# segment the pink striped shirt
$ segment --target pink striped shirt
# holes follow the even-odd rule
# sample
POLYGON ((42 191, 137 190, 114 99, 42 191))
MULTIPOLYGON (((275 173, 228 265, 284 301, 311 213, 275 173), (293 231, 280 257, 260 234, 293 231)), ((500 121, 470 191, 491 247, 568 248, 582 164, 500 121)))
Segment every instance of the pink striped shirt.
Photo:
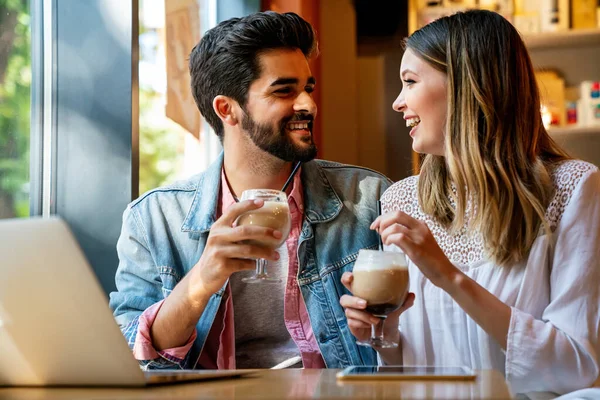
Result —
MULTIPOLYGON (((307 310, 296 279, 298 272, 298 241, 302 227, 302 222, 304 211, 302 183, 299 170, 294 178, 291 192, 288 198, 288 202, 292 219, 292 225, 290 233, 286 241, 289 255, 289 266, 284 303, 284 316, 285 324, 292 338, 298 347, 305 368, 324 368, 325 365, 312 329, 307 310)), ((214 369, 235 369, 235 339, 233 309, 230 286, 228 283, 223 298, 199 359, 195 368, 214 369)), ((150 332, 151 327, 164 300, 161 300, 144 311, 140 317, 138 331, 133 350, 134 357, 139 360, 148 360, 162 357, 175 361, 184 359, 198 334, 195 330, 186 343, 179 347, 157 351, 153 347, 150 332)), ((222 181, 219 208, 217 212, 217 218, 230 206, 234 204, 235 200, 226 182, 226 177, 223 169, 221 176, 222 181)))

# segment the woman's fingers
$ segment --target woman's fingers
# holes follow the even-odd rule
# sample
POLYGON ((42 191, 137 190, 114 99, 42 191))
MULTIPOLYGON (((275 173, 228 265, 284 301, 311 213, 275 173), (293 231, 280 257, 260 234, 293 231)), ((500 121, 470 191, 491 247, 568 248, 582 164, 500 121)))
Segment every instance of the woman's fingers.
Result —
POLYGON ((352 292, 352 290, 353 274, 350 272, 345 272, 342 276, 341 278, 341 282, 344 286, 345 288, 351 292, 352 292))
POLYGON ((381 217, 382 216, 378 217, 373 221, 373 222, 370 227, 371 230, 374 230, 379 232, 379 228, 381 217))
POLYGON ((429 254, 426 252, 431 251, 424 247, 415 243, 408 235, 401 233, 388 235, 387 242, 396 244, 405 254, 409 258, 414 262, 421 259, 424 254, 429 254))
POLYGON ((410 229, 405 226, 395 223, 393 224, 389 225, 384 229, 380 230, 380 233, 383 243, 387 245, 392 244, 387 242, 390 235, 398 234, 409 235, 410 233, 410 229))
POLYGON ((371 329, 371 324, 358 320, 348 318, 348 325, 351 330, 371 329))
POLYGON ((409 292, 403 304, 400 308, 400 313, 404 312, 405 311, 414 305, 415 298, 415 294, 411 292, 409 292))
POLYGON ((369 325, 378 321, 378 318, 373 316, 369 313, 362 310, 366 309, 367 303, 364 299, 361 299, 357 297, 348 295, 343 295, 340 299, 340 304, 345 310, 345 314, 348 319, 354 319, 362 321, 369 325))
POLYGON ((395 224, 399 224, 405 226, 410 229, 417 227, 420 222, 409 215, 401 211, 392 211, 394 212, 389 212, 379 217, 379 230, 380 232, 384 230, 391 225, 395 224))
POLYGON ((415 298, 415 294, 411 292, 412 293, 408 293, 406 298, 404 302, 400 308, 396 310, 389 314, 388 318, 392 319, 396 318, 411 307, 413 306, 415 298))
POLYGON ((413 252, 415 248, 415 245, 410 235, 410 233, 405 230, 407 228, 401 228, 395 231, 389 232, 382 236, 382 240, 384 244, 389 246, 393 244, 400 248, 409 258, 413 259, 413 252))
POLYGON ((365 309, 367 305, 366 301, 357 297, 344 294, 340 299, 340 305, 344 308, 351 308, 361 310, 365 309))
POLYGON ((379 318, 375 317, 371 314, 364 311, 355 310, 355 309, 348 308, 345 310, 345 314, 348 320, 360 321, 365 324, 366 327, 370 327, 371 324, 375 324, 379 322, 379 318))

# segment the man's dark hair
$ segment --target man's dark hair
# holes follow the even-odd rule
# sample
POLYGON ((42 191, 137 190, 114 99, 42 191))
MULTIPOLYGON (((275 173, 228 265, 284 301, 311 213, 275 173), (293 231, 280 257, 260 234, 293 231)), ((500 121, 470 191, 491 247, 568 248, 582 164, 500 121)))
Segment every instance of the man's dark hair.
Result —
POLYGON ((218 95, 228 96, 237 101, 241 107, 245 107, 249 87, 261 74, 258 58, 261 53, 275 49, 300 49, 307 58, 311 57, 317 48, 315 34, 311 25, 295 13, 279 13, 268 11, 256 13, 242 18, 232 18, 222 22, 207 32, 191 52, 189 62, 192 93, 200 112, 213 128, 222 142, 224 130, 222 122, 214 111, 212 104, 214 98, 218 95))

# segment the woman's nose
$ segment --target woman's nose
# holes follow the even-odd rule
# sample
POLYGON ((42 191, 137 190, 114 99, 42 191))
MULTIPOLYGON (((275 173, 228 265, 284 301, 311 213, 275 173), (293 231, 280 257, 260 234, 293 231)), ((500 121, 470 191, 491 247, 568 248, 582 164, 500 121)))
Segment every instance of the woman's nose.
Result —
POLYGON ((393 110, 397 112, 404 112, 402 111, 406 108, 406 104, 402 93, 401 91, 398 96, 395 100, 392 105, 393 110))

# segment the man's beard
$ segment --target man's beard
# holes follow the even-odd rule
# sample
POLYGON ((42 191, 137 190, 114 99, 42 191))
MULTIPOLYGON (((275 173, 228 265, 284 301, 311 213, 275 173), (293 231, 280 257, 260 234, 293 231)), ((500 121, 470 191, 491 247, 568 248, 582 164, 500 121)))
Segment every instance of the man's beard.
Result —
POLYGON ((317 153, 317 149, 312 138, 312 126, 313 116, 309 114, 299 114, 281 121, 279 125, 279 129, 275 132, 271 126, 257 123, 251 118, 247 112, 243 112, 242 127, 248 134, 250 138, 256 146, 274 156, 285 161, 292 162, 306 162, 314 159, 317 153), (311 130, 311 135, 301 139, 307 146, 300 146, 296 145, 286 131, 286 126, 290 121, 299 120, 309 121, 309 130, 311 130))

